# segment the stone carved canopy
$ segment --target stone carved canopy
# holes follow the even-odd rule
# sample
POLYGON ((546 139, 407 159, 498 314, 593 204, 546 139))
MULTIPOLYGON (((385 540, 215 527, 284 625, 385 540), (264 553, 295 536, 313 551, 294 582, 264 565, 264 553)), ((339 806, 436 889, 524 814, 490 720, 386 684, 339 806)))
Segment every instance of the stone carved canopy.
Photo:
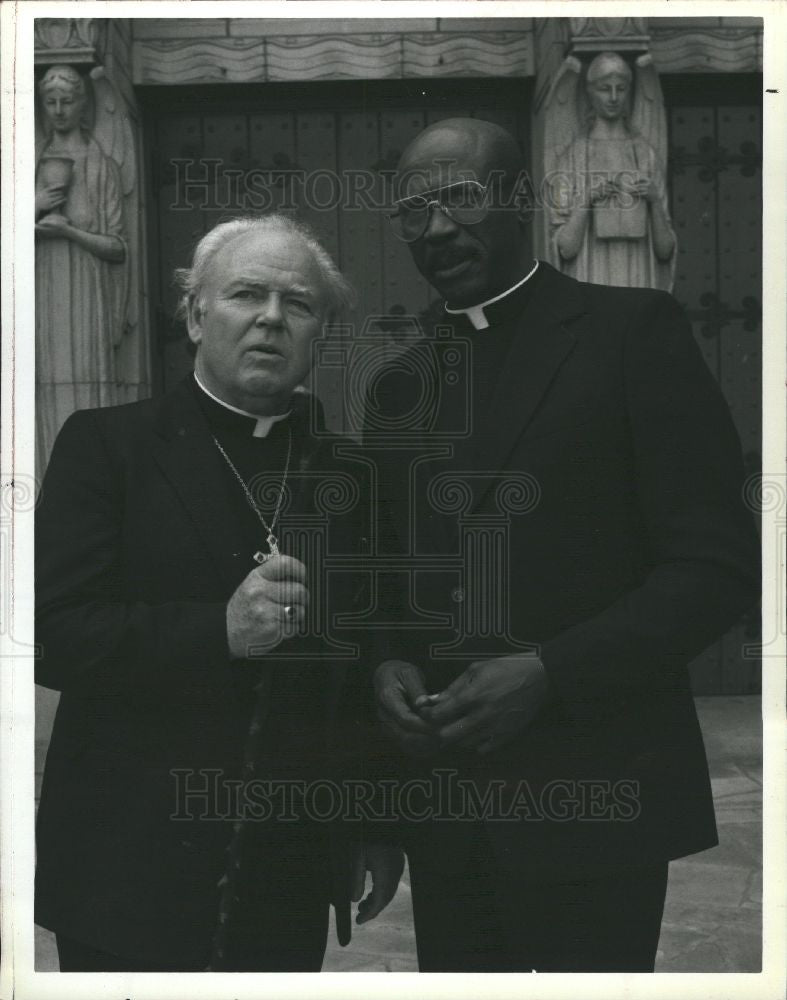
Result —
POLYGON ((93 18, 36 18, 34 22, 34 59, 36 65, 77 64, 93 66, 103 61, 106 20, 93 18))
POLYGON ((649 47, 649 36, 647 32, 647 19, 638 17, 621 17, 617 18, 570 18, 570 31, 571 49, 574 54, 589 53, 597 53, 608 50, 623 52, 638 52, 647 51, 649 47))

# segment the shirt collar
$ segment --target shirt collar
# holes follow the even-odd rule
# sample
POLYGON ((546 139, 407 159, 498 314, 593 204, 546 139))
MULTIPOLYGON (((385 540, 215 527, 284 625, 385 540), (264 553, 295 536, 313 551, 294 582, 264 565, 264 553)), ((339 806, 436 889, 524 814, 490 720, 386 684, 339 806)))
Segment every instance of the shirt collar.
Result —
POLYGON ((497 295, 481 303, 463 308, 451 308, 446 302, 444 306, 445 312, 451 315, 465 315, 476 330, 484 330, 506 318, 509 313, 516 309, 519 303, 520 295, 514 294, 520 291, 525 291, 524 286, 535 275, 540 262, 536 260, 533 267, 525 277, 511 287, 497 295))
POLYGON ((229 404, 211 392, 200 379, 196 371, 194 371, 194 380, 202 392, 217 404, 230 411, 240 416, 254 420, 255 424, 252 433, 252 437, 263 438, 267 437, 273 424, 289 417, 292 411, 290 410, 282 414, 262 416, 241 409, 229 404))

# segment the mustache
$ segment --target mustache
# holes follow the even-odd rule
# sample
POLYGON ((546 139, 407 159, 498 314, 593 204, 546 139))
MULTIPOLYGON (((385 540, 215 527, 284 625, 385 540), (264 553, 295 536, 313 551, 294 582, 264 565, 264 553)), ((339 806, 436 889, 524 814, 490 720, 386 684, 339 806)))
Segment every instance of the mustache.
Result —
POLYGON ((468 260, 476 256, 476 252, 471 248, 447 247, 428 254, 427 261, 429 266, 436 269, 443 269, 453 267, 468 260))

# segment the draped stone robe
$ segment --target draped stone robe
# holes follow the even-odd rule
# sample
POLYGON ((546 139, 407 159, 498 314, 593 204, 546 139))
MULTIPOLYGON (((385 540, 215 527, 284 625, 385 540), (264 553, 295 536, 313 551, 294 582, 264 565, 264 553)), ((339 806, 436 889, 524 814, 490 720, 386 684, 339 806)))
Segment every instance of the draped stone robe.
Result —
MULTIPOLYGON (((66 237, 36 238, 35 267, 36 316, 36 474, 40 483, 56 436, 66 418, 75 410, 119 403, 114 353, 124 334, 128 292, 129 254, 125 235, 122 191, 118 166, 91 137, 87 137, 83 156, 74 156, 73 176, 65 204, 59 209, 76 228, 92 233, 118 237, 124 244, 124 262, 106 262, 66 237)), ((36 164, 48 151, 48 143, 37 149, 36 164)))

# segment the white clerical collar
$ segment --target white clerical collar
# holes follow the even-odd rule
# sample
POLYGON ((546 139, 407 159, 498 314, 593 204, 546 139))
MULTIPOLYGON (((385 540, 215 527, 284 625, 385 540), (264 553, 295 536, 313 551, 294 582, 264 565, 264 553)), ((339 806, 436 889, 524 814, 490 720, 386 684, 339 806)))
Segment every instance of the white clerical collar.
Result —
POLYGON ((536 260, 533 267, 527 275, 514 285, 496 296, 478 304, 464 308, 451 308, 445 303, 444 308, 447 313, 453 315, 465 314, 472 324, 475 330, 481 330, 489 328, 490 324, 485 313, 485 308, 504 299, 527 282, 536 272, 540 262, 536 260))
POLYGON ((256 421, 252 436, 259 438, 266 438, 273 424, 287 418, 291 414, 291 409, 282 414, 261 416, 236 407, 226 402, 212 393, 203 383, 195 370, 194 377, 200 389, 215 402, 228 410, 245 417, 250 418, 256 421))

